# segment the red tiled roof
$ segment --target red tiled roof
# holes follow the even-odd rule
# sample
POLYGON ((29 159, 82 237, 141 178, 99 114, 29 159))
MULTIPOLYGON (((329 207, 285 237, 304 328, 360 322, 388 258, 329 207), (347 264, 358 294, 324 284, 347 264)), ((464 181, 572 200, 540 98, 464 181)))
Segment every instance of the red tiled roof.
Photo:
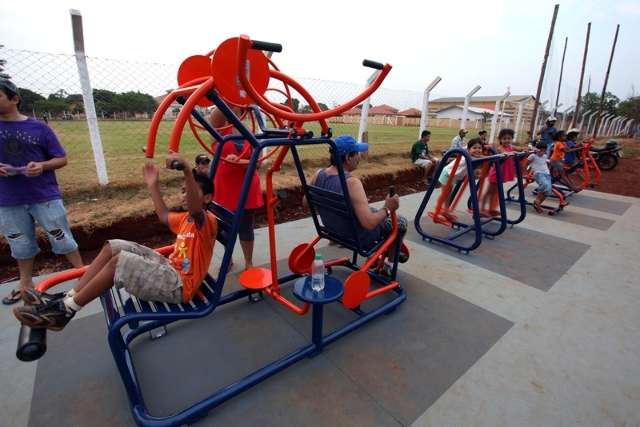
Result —
POLYGON ((371 107, 369 111, 369 115, 394 115, 398 114, 398 109, 395 108, 385 104, 382 104, 382 105, 371 107))
POLYGON ((411 108, 404 110, 397 113, 399 115, 409 117, 420 117, 421 115, 421 110, 420 110, 416 108, 411 108))
POLYGON ((350 109, 343 113, 341 114, 346 115, 355 115, 359 116, 361 113, 361 109, 356 107, 350 109))

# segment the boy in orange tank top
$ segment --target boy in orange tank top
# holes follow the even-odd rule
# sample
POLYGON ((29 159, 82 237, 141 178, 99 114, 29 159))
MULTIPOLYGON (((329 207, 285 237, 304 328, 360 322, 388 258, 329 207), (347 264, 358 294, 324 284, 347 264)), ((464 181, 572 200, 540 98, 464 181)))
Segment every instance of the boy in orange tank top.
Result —
POLYGON ((166 160, 166 168, 171 169, 182 169, 184 175, 183 196, 183 207, 186 212, 169 212, 160 192, 158 168, 151 162, 146 163, 143 169, 144 180, 148 187, 155 210, 161 222, 165 223, 176 236, 173 252, 167 259, 151 249, 133 242, 122 240, 109 240, 72 290, 66 293, 52 295, 31 290, 27 295, 29 304, 14 309, 14 314, 21 323, 33 328, 46 328, 52 330, 62 330, 79 310, 113 286, 124 288, 127 292, 141 299, 171 303, 187 302, 193 298, 207 273, 211 261, 217 230, 217 222, 215 216, 205 208, 211 197, 212 185, 208 179, 193 172, 188 162, 177 154, 170 154, 166 160))

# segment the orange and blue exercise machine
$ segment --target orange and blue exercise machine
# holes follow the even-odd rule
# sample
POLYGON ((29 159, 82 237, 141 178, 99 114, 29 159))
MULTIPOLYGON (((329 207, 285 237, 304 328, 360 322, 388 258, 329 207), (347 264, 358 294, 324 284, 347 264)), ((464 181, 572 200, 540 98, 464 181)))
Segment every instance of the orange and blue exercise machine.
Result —
POLYGON ((434 210, 427 212, 427 216, 435 223, 452 230, 446 235, 436 234, 425 229, 422 223, 425 212, 439 180, 434 179, 428 188, 414 218, 414 225, 423 240, 442 244, 467 254, 480 246, 483 238, 493 239, 503 233, 507 228, 523 221, 526 215, 522 169, 519 160, 527 153, 498 154, 475 158, 463 149, 453 149, 446 152, 433 176, 438 177, 442 174, 443 169, 453 162, 447 181, 442 185, 441 194, 436 203, 434 210), (516 218, 509 218, 506 207, 502 176, 502 163, 510 159, 516 162, 516 186, 518 190, 519 214, 516 218), (481 217, 480 200, 488 182, 489 170, 495 168, 497 187, 497 194, 491 201, 491 210, 498 211, 499 215, 485 218, 481 217), (468 188, 467 210, 471 215, 472 223, 465 223, 454 213, 461 198, 468 188), (455 179, 461 168, 466 168, 463 179, 455 179), (471 238, 463 243, 462 238, 470 234, 471 238), (479 168, 479 175, 476 179, 475 172, 479 168))
MULTIPOLYGON (((183 104, 169 136, 168 151, 179 152, 182 132, 187 123, 199 143, 214 156, 209 174, 213 180, 223 159, 221 155, 224 144, 247 140, 250 146, 246 154, 249 158, 237 207, 233 212, 212 201, 210 208, 218 219, 218 241, 225 248, 217 277, 207 276, 197 296, 187 304, 159 303, 122 295, 118 289, 113 289, 100 296, 108 327, 108 342, 128 396, 134 421, 141 426, 175 426, 192 423, 206 416, 210 410, 302 359, 316 355, 327 345, 384 314, 390 313, 406 300, 406 295, 396 278, 400 252, 406 249, 399 244, 397 217, 392 213, 392 230, 389 236, 367 248, 358 239, 355 216, 341 162, 337 162, 343 194, 327 191, 307 183, 302 163, 300 147, 321 146, 337 151, 327 119, 348 110, 368 98, 381 84, 391 69, 391 65, 365 60, 362 65, 378 70, 377 77, 355 98, 335 108, 323 112, 307 90, 295 80, 281 72, 264 52, 281 52, 282 45, 252 40, 245 35, 225 41, 212 52, 187 58, 178 70, 178 87, 165 98, 153 117, 145 151, 147 158, 154 155, 159 124, 165 112, 174 101, 183 104), (311 342, 213 393, 208 397, 170 416, 161 417, 151 414, 145 404, 141 386, 136 375, 131 343, 146 331, 158 337, 166 333, 166 326, 179 320, 201 318, 210 314, 219 306, 250 298, 258 294, 271 299, 301 317, 312 311, 312 337, 311 342), (266 209, 268 224, 269 266, 252 268, 239 275, 242 290, 223 293, 224 286, 253 174, 267 155, 274 158, 266 173, 266 209), (301 243, 288 256, 289 273, 280 274, 278 270, 277 242, 274 210, 278 200, 273 187, 273 175, 290 152, 310 208, 318 236, 310 242, 301 243), (352 257, 326 260, 325 289, 318 292, 311 290, 309 276, 317 244, 322 238, 337 242, 352 252, 352 257), (355 319, 328 333, 323 332, 323 307, 328 304, 339 304, 356 315, 355 319), (195 108, 213 105, 219 109, 238 134, 213 127, 195 108), (353 229, 352 236, 334 232, 330 224, 322 224, 319 214, 324 208, 338 212, 353 229), (291 107, 291 91, 297 92, 313 111, 307 114, 295 113, 291 107), (391 277, 379 273, 389 253, 394 253, 391 277), (265 94, 270 91, 286 96, 288 106, 270 99, 265 94), (331 274, 335 268, 346 268, 350 273, 344 282, 331 274), (304 127, 310 120, 320 123, 320 135, 316 136, 304 127), (238 117, 230 107, 241 107, 246 113, 238 117), (376 300, 364 310, 362 302, 376 300), (292 293, 282 292, 293 284, 292 293), (204 130, 209 136, 204 138, 199 135, 204 130), (374 300, 384 293, 387 297, 374 300), (365 261, 358 265, 359 256, 365 261), (278 88, 269 87, 277 82, 278 88)), ((82 270, 60 274, 40 284, 37 290, 44 291, 58 283, 81 276, 82 270)))

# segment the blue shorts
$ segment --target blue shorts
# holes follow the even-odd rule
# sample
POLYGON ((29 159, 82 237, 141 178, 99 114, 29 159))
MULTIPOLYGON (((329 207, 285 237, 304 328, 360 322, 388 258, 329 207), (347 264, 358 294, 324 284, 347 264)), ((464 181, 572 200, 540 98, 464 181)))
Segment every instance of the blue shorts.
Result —
POLYGON ((4 236, 10 245, 12 257, 19 260, 30 259, 36 256, 40 250, 38 246, 35 228, 36 221, 44 229, 51 245, 54 253, 61 255, 67 254, 77 250, 78 246, 73 237, 66 216, 66 212, 62 200, 58 199, 46 202, 28 205, 6 206, 0 206, 0 235, 4 236))
POLYGON ((538 173, 534 176, 535 181, 538 185, 537 191, 542 194, 549 195, 552 191, 552 180, 550 174, 542 173, 538 173))

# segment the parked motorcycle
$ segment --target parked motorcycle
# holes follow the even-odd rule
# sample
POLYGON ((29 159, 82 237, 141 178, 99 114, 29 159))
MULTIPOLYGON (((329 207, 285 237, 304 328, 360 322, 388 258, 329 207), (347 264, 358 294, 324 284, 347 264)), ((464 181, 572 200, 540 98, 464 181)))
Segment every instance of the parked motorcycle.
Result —
POLYGON ((598 167, 602 170, 608 171, 613 169, 617 166, 619 159, 623 157, 622 146, 618 144, 616 140, 609 140, 604 147, 591 147, 590 150, 592 157, 596 160, 598 167))

